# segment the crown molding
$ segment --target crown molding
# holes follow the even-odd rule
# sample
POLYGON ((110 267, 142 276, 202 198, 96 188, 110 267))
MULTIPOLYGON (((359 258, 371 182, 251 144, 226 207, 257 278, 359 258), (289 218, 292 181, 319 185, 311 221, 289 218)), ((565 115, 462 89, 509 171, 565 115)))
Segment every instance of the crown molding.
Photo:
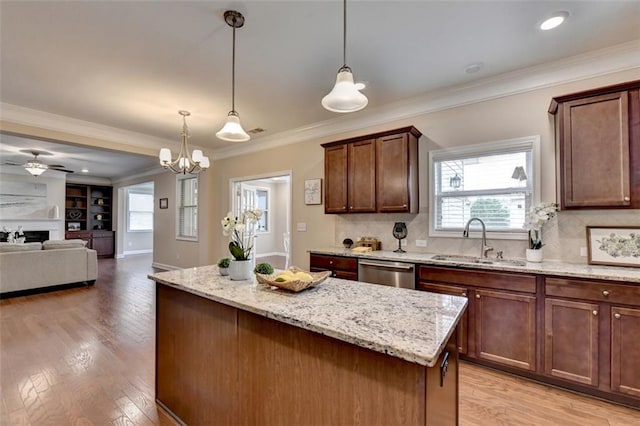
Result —
POLYGON ((412 98, 374 108, 370 108, 358 113, 339 117, 267 136, 252 143, 215 151, 214 158, 219 159, 241 155, 285 145, 328 137, 443 110, 504 97, 632 69, 640 68, 640 39, 614 46, 511 72, 432 92, 412 98))

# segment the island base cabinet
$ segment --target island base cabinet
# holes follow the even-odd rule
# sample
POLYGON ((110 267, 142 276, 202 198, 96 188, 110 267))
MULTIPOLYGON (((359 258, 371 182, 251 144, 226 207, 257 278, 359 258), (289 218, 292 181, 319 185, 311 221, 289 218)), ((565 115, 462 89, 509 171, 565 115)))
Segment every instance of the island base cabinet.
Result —
POLYGON ((611 364, 611 385, 613 391, 629 395, 636 397, 640 397, 640 309, 625 308, 613 306, 611 310, 611 349, 612 353, 611 364))
POLYGON ((406 425, 446 426, 458 424, 458 354, 455 334, 448 342, 435 366, 430 368, 244 311, 157 283, 156 399, 172 414, 186 424, 255 425, 406 425))

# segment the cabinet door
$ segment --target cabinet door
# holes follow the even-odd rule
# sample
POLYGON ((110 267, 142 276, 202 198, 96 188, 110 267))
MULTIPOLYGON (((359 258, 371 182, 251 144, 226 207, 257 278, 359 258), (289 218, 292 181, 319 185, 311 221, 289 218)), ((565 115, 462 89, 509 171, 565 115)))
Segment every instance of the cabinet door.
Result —
POLYGON ((640 309, 623 308, 614 306, 611 310, 611 322, 612 326, 611 345, 611 385, 613 391, 619 392, 631 395, 636 397, 640 397, 640 309))
POLYGON ((600 309, 598 304, 548 298, 545 302, 545 374, 584 384, 598 386, 598 365, 599 357, 598 349, 599 329, 598 322, 600 309))
POLYGON ((410 194, 413 190, 412 185, 417 185, 417 179, 415 183, 410 180, 410 172, 415 173, 415 170, 410 170, 412 166, 409 150, 409 133, 394 135, 378 138, 376 142, 376 164, 377 186, 377 212, 411 212, 411 202, 418 204, 416 200, 411 200, 410 194))
POLYGON ((479 358, 506 365, 532 371, 536 370, 536 296, 531 296, 499 291, 476 290, 474 304, 476 331, 475 341, 476 355, 479 358))
POLYGON ((629 206, 631 202, 630 195, 630 166, 629 121, 628 91, 580 99, 564 103, 562 107, 562 129, 560 133, 561 183, 561 203, 563 208, 629 206))
POLYGON ((92 248, 96 251, 98 256, 109 257, 114 256, 114 240, 113 236, 108 236, 110 237, 105 236, 97 237, 92 238, 92 248))
POLYGON ((349 183, 348 188, 349 212, 354 213, 375 212, 376 208, 375 140, 371 139, 348 144, 348 169, 349 183))
POLYGON ((348 174, 347 160, 348 150, 346 144, 326 148, 324 153, 325 157, 325 213, 347 213, 347 202, 348 174))
MULTIPOLYGON (((465 297, 468 297, 468 289, 464 287, 461 287, 421 281, 418 283, 417 288, 419 290, 436 293, 453 295, 465 297)), ((469 305, 468 305, 458 325, 457 332, 458 350, 460 354, 467 354, 468 331, 469 305)))

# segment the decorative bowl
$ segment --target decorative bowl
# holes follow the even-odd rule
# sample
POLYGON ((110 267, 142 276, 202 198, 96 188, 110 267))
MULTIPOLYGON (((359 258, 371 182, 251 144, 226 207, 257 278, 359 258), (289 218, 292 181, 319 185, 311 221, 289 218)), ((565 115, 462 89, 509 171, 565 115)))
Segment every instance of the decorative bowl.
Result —
POLYGON ((267 275, 265 274, 256 274, 256 278, 259 283, 280 288, 288 291, 299 292, 305 289, 318 285, 331 275, 331 271, 315 272, 309 272, 293 266, 288 269, 294 273, 302 271, 309 274, 314 279, 311 282, 298 280, 280 282, 274 281, 278 275, 277 273, 267 275))

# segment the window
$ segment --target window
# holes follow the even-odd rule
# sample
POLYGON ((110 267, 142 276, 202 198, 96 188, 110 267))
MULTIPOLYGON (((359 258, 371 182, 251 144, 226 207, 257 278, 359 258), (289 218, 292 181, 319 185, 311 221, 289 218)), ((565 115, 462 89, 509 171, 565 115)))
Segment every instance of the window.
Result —
POLYGON ((134 190, 127 190, 127 203, 128 213, 127 232, 149 232, 153 231, 153 209, 154 207, 153 194, 137 192, 134 190))
POLYGON ((197 241, 198 205, 198 184, 197 177, 179 177, 177 181, 177 238, 197 241))
POLYGON ((268 221, 269 215, 269 191, 266 189, 256 189, 256 207, 262 210, 263 214, 258 223, 257 226, 258 231, 265 232, 269 231, 268 221))
MULTIPOLYGON (((431 195, 432 209, 430 236, 460 236, 468 220, 473 217, 478 217, 484 221, 488 232, 492 238, 527 238, 523 228, 526 214, 532 204, 538 202, 539 172, 538 157, 539 136, 478 145, 449 150, 431 151, 430 156, 431 195)), ((480 226, 474 222, 472 228, 480 226)))

